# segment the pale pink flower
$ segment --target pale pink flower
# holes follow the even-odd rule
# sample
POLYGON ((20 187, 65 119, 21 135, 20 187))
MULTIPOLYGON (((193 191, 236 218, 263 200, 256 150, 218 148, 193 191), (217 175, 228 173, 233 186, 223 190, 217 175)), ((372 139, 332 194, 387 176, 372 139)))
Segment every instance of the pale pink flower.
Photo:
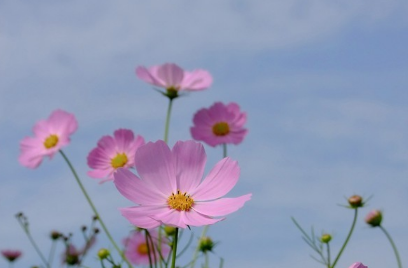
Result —
POLYGON ((23 253, 19 250, 1 250, 1 252, 2 256, 8 260, 9 262, 13 262, 19 258, 22 254, 23 253))
POLYGON ((24 166, 30 168, 35 168, 39 166, 45 156, 53 157, 55 153, 59 151, 63 147, 69 144, 70 140, 70 135, 76 131, 78 124, 74 115, 59 109, 52 112, 48 119, 38 121, 33 127, 34 137, 25 137, 20 143, 20 151, 19 162, 24 166))
POLYGON ((197 111, 193 118, 194 126, 190 128, 192 136, 195 140, 202 141, 213 147, 220 144, 237 144, 241 143, 248 132, 248 130, 243 127, 246 122, 247 117, 245 112, 241 112, 239 105, 233 102, 226 105, 220 102, 216 102, 209 108, 204 108, 197 111))
POLYGON ((134 168, 134 159, 136 150, 145 143, 144 138, 139 135, 135 137, 133 131, 126 129, 119 129, 115 131, 113 136, 104 136, 98 141, 97 146, 88 155, 87 160, 88 166, 94 170, 88 171, 88 175, 93 178, 102 179, 101 183, 109 180, 113 180, 113 173, 119 168, 134 168))
POLYGON ((357 263, 353 263, 349 268, 368 268, 368 267, 364 265, 360 262, 355 262, 357 263))
POLYGON ((122 215, 128 219, 135 226, 148 229, 157 227, 162 224, 183 228, 190 226, 200 226, 213 224, 225 218, 213 218, 226 215, 236 211, 243 206, 246 201, 250 200, 252 193, 235 198, 220 198, 231 190, 238 181, 240 170, 237 162, 227 157, 218 162, 205 178, 201 181, 206 160, 206 155, 202 144, 192 141, 178 141, 171 151, 164 141, 160 140, 154 143, 150 142, 138 149, 135 158, 135 166, 139 177, 126 169, 119 169, 114 175, 114 183, 121 194, 138 205, 133 207, 121 209, 122 215))
POLYGON ((166 64, 153 66, 149 68, 142 66, 136 67, 136 74, 139 78, 148 83, 159 87, 164 88, 168 91, 198 91, 203 90, 211 86, 212 82, 212 77, 208 71, 200 69, 194 70, 190 72, 189 71, 185 71, 177 65, 173 63, 164 63, 166 64))
MULTIPOLYGON (((149 264, 149 249, 150 251, 150 256, 153 265, 160 257, 157 250, 159 242, 158 238, 158 234, 157 230, 151 230, 149 231, 151 239, 152 240, 148 239, 149 247, 146 242, 146 238, 144 234, 140 232, 135 232, 131 234, 131 236, 124 240, 125 249, 124 253, 126 257, 132 264, 139 265, 145 265, 149 264), (154 254, 152 253, 154 249, 154 254)), ((165 260, 170 252, 170 248, 168 244, 168 240, 163 236, 161 239, 161 255, 165 260)))

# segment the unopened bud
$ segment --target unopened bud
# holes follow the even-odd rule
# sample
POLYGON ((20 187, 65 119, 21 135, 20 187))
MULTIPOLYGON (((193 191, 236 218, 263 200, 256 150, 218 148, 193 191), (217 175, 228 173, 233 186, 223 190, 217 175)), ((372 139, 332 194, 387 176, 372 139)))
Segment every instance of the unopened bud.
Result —
POLYGON ((50 236, 52 240, 56 240, 60 238, 61 236, 61 234, 60 233, 56 231, 52 231, 50 235, 50 236))
POLYGON ((362 197, 358 195, 355 195, 351 196, 348 200, 349 203, 352 208, 358 208, 363 206, 364 205, 362 197))
POLYGON ((199 250, 203 252, 212 251, 213 248, 215 244, 214 243, 210 237, 202 237, 199 242, 199 250))
POLYGON ((76 255, 68 255, 66 256, 66 260, 65 260, 68 265, 74 265, 79 264, 79 256, 75 254, 76 255))
POLYGON ((98 254, 98 257, 102 260, 107 258, 110 254, 109 250, 105 249, 107 248, 103 248, 99 250, 97 254, 98 254))
POLYGON ((87 230, 87 226, 83 225, 81 228, 81 229, 83 232, 87 230))
POLYGON ((176 228, 171 226, 166 226, 165 225, 164 230, 167 236, 173 236, 175 234, 176 230, 176 228))
POLYGON ((372 227, 376 227, 381 225, 382 219, 382 212, 378 210, 372 210, 372 211, 368 213, 365 219, 366 223, 372 226, 372 227))
POLYGON ((97 228, 94 228, 94 233, 97 234, 101 231, 97 228))
POLYGON ((320 239, 321 241, 322 242, 327 244, 328 243, 331 241, 332 237, 330 234, 323 234, 320 239))

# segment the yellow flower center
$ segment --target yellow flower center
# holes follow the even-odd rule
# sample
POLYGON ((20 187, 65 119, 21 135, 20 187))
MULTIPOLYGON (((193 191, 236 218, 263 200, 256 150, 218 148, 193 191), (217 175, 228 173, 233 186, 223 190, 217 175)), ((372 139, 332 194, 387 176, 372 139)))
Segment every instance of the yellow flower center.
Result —
POLYGON ((227 135, 230 131, 230 129, 228 123, 224 122, 219 122, 214 125, 212 129, 214 134, 217 136, 223 136, 227 135))
POLYGON ((172 193, 172 195, 168 198, 167 202, 170 208, 180 211, 189 211, 194 204, 194 200, 185 192, 186 193, 181 193, 179 189, 176 194, 172 193))
POLYGON ((58 141, 59 140, 57 135, 51 134, 53 135, 51 135, 45 139, 44 143, 43 143, 45 147, 45 148, 49 149, 55 147, 57 145, 58 141))
POLYGON ((112 167, 116 169, 121 167, 125 166, 128 161, 127 155, 124 153, 118 153, 115 157, 111 159, 111 163, 112 167))
POLYGON ((139 254, 146 255, 148 254, 148 248, 146 244, 147 243, 143 243, 139 245, 137 249, 137 251, 139 254))

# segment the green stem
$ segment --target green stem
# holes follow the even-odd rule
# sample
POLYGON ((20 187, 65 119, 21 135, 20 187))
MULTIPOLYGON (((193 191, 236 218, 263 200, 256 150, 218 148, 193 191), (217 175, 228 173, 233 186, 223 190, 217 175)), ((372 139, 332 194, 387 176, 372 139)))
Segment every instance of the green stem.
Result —
POLYGON ((358 208, 353 209, 355 210, 353 222, 347 237, 343 245, 334 261, 332 266, 330 267, 333 268, 334 268, 339 259, 345 248, 352 234, 355 227, 355 226, 357 219, 358 212, 358 208))
POLYGON ((164 141, 166 143, 168 143, 168 139, 169 131, 170 120, 172 105, 173 99, 169 98, 169 102, 166 118, 165 126, 164 141))
POLYGON ((52 267, 53 258, 55 254, 56 245, 56 241, 54 240, 52 240, 52 243, 49 256, 48 261, 49 265, 51 265, 52 267))
MULTIPOLYGON (((35 241, 32 237, 29 231, 28 226, 24 225, 20 220, 19 218, 18 220, 19 224, 20 224, 27 236, 30 242, 34 248, 37 253, 40 257, 42 261, 45 265, 48 268, 50 268, 50 266, 48 262, 46 260, 44 256, 38 246, 35 242, 35 241)), ((11 266, 11 261, 10 264, 11 266)))
POLYGON ((400 259, 397 248, 393 240, 390 235, 385 229, 383 226, 379 225, 379 227, 384 233, 388 239, 393 248, 398 264, 398 267, 401 268, 402 268, 401 260, 400 259))
POLYGON ((173 242, 172 255, 172 259, 171 268, 175 268, 177 251, 178 235, 178 228, 176 228, 175 231, 173 242))
POLYGON ((61 149, 60 153, 68 165, 76 180, 83 194, 87 200, 99 222, 100 222, 102 228, 110 241, 122 258, 127 264, 129 268, 132 267, 132 266, 118 246, 113 239, 113 238, 107 228, 99 214, 95 206, 90 198, 90 197, 84 187, 76 171, 71 163, 67 157, 61 149))
POLYGON ((227 157, 227 145, 225 142, 223 145, 223 156, 224 158, 227 157))
POLYGON ((203 255, 205 255, 205 261, 204 268, 209 268, 209 257, 207 252, 203 255))
POLYGON ((331 263, 330 258, 330 248, 329 243, 325 244, 327 245, 327 257, 328 255, 327 259, 328 263, 327 262, 327 267, 330 268, 330 261, 331 263))
MULTIPOLYGON (((148 237, 149 233, 148 235, 148 230, 145 230, 145 240, 148 252, 149 266, 150 268, 154 267, 152 265, 152 256, 151 258, 152 248, 151 250, 150 245, 148 237)), ((154 255, 154 252, 153 253, 154 255)))

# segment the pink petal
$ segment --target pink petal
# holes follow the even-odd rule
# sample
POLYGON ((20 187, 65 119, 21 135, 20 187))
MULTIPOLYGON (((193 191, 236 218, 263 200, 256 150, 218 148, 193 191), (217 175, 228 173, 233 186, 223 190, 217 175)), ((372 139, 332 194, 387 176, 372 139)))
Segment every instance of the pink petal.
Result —
POLYGON ((145 205, 161 205, 166 204, 167 197, 158 191, 158 190, 141 180, 135 175, 127 169, 121 168, 114 173, 114 183, 117 188, 122 195, 135 203, 145 205))
POLYGON ((41 163, 43 158, 46 153, 43 144, 38 138, 26 137, 20 143, 20 151, 19 160, 20 164, 26 167, 30 168, 34 168, 38 167, 41 163))
POLYGON ((231 213, 236 211, 242 207, 246 201, 251 199, 252 194, 249 194, 234 198, 222 198, 217 200, 205 202, 199 202, 195 203, 193 209, 201 214, 213 217, 216 216, 223 216, 231 213))
POLYGON ((216 199, 223 196, 227 193, 234 187, 238 180, 240 173, 240 169, 236 161, 231 160, 228 156, 217 163, 200 185, 196 189, 196 190, 191 192, 191 195, 194 200, 199 201, 216 199))
POLYGON ((171 151, 164 141, 160 140, 154 143, 150 142, 140 147, 135 154, 135 166, 140 177, 147 183, 154 186, 166 196, 168 197, 172 193, 177 191, 177 186, 175 170, 171 151))
POLYGON ((159 69, 157 74, 160 79, 165 82, 166 88, 172 87, 174 87, 177 89, 180 85, 183 79, 184 75, 184 71, 180 67, 175 64, 170 63, 166 63, 166 64, 161 65, 159 69))
POLYGON ((44 139, 50 135, 49 123, 45 120, 40 120, 34 125, 33 130, 34 133, 36 137, 42 140, 43 139, 44 139))
POLYGON ((54 111, 53 111, 48 120, 48 121, 50 125, 50 130, 53 131, 58 131, 55 133, 68 136, 70 135, 77 130, 78 126, 77 120, 76 119, 74 115, 65 111, 59 109, 54 111))
POLYGON ((104 151, 100 147, 96 147, 98 148, 95 148, 88 154, 87 159, 87 163, 90 168, 97 169, 109 169, 110 172, 113 168, 111 164, 111 160, 104 151))
POLYGON ((116 144, 114 138, 108 135, 106 135, 99 139, 97 146, 105 156, 106 157, 110 159, 116 155, 116 144))
POLYGON ((210 116, 208 109, 203 108, 196 112, 195 116, 194 114, 193 122, 195 125, 202 126, 202 125, 207 126, 212 128, 212 127, 216 121, 212 118, 210 116))
POLYGON ((353 263, 349 268, 368 268, 368 267, 364 265, 360 262, 355 262, 357 263, 353 263))
POLYGON ((141 228, 150 229, 155 228, 161 225, 162 224, 158 221, 150 217, 151 214, 157 213, 157 211, 161 212, 165 209, 168 209, 166 208, 156 208, 158 207, 150 208, 142 207, 138 207, 124 208, 120 208, 121 214, 132 224, 136 226, 141 228))
POLYGON ((136 70, 136 75, 142 80, 150 84, 161 87, 165 87, 165 84, 154 74, 158 72, 154 70, 158 68, 158 66, 155 66, 153 67, 149 70, 146 68, 142 66, 138 66, 136 70))
POLYGON ((179 211, 172 209, 167 209, 167 210, 157 214, 153 215, 152 218, 157 220, 163 223, 163 224, 181 228, 185 228, 187 227, 186 223, 182 220, 182 213, 184 213, 184 211, 179 211))
POLYGON ((195 126, 190 128, 191 136, 192 134, 193 139, 200 141, 203 141, 209 145, 213 147, 223 143, 223 142, 219 140, 219 137, 215 136, 212 132, 212 128, 199 126, 195 126))
POLYGON ((182 192, 189 192, 194 189, 198 186, 203 176, 205 163, 206 163, 206 155, 203 147, 200 143, 193 141, 185 141, 187 142, 178 141, 174 147, 172 151, 176 169, 177 184, 177 188, 182 192))
POLYGON ((213 79, 211 75, 208 71, 199 69, 200 70, 195 70, 191 72, 184 71, 184 78, 180 86, 183 89, 189 91, 194 91, 203 90, 211 86, 213 79))
POLYGON ((224 220, 224 218, 219 218, 217 219, 211 218, 205 215, 203 215, 199 213, 194 210, 189 210, 191 211, 185 212, 183 214, 183 221, 184 221, 186 225, 193 226, 200 226, 213 224, 220 221, 224 220))
POLYGON ((116 143, 117 148, 119 152, 126 152, 129 148, 134 139, 134 136, 133 131, 126 129, 119 129, 114 132, 114 136, 116 143))
MULTIPOLYGON (((87 175, 93 178, 100 179, 105 178, 114 170, 112 169, 96 169, 87 172, 87 175)), ((113 180, 113 177, 109 179, 109 180, 113 180)))

